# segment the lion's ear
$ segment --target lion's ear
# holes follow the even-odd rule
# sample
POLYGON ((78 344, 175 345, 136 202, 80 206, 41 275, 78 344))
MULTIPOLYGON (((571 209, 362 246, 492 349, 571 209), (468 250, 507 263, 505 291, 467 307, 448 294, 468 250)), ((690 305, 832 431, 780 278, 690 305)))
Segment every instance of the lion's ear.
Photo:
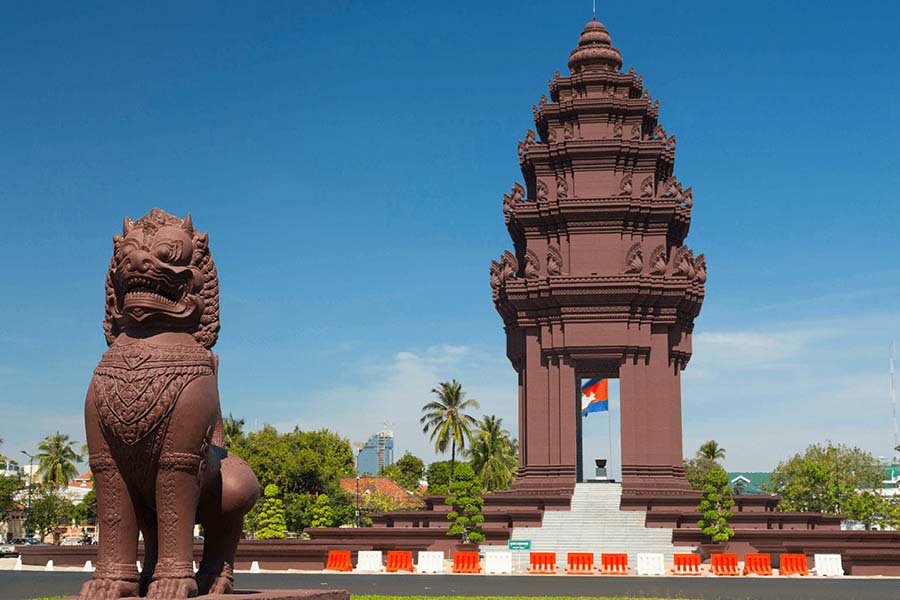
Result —
POLYGON ((192 234, 194 229, 193 229, 191 213, 187 213, 185 217, 182 222, 182 228, 190 234, 192 234))
POLYGON ((129 217, 125 217, 123 221, 123 235, 126 236, 133 230, 134 224, 133 220, 129 217))

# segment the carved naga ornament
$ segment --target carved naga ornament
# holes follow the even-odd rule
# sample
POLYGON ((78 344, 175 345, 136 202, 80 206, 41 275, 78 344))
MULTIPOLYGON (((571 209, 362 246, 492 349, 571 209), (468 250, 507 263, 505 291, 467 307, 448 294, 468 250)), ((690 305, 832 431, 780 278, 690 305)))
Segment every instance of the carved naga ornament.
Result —
POLYGON ((179 219, 156 208, 136 222, 125 218, 122 236, 114 236, 114 251, 106 281, 106 315, 103 329, 110 346, 95 370, 86 399, 85 420, 90 458, 98 499, 98 514, 101 530, 99 557, 92 580, 83 585, 79 600, 97 600, 145 595, 149 598, 189 598, 201 593, 229 593, 233 586, 234 554, 242 528, 242 519, 259 497, 259 483, 246 463, 224 450, 217 382, 217 358, 211 352, 219 331, 218 281, 206 234, 195 231, 190 216, 179 219), (192 568, 193 527, 199 521, 207 532, 203 560, 196 577, 192 568), (138 531, 144 535, 145 558, 140 575, 135 568, 138 531))
POLYGON ((548 249, 547 260, 547 272, 549 276, 557 276, 562 274, 562 270, 563 260, 562 255, 559 249, 556 245, 550 245, 548 249))
POLYGON ((524 263, 525 261, 524 270, 524 277, 530 280, 539 278, 539 260, 534 250, 528 249, 525 254, 524 263))

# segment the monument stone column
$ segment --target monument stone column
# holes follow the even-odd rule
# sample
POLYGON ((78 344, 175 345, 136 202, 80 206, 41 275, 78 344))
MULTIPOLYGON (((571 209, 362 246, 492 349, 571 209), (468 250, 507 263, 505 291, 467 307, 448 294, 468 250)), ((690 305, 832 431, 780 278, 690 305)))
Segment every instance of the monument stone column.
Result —
POLYGON ((517 145, 523 180, 503 196, 503 216, 514 247, 490 265, 492 294, 507 335, 507 354, 519 377, 519 490, 571 490, 579 474, 580 423, 578 377, 608 377, 621 379, 621 449, 624 491, 628 493, 681 493, 689 490, 682 464, 680 372, 690 360, 693 325, 703 300, 707 263, 684 244, 690 225, 694 194, 674 177, 676 139, 659 123, 659 101, 652 98, 634 69, 621 73, 622 59, 603 24, 594 19, 586 25, 568 61, 569 76, 556 73, 533 110, 534 126, 517 145))

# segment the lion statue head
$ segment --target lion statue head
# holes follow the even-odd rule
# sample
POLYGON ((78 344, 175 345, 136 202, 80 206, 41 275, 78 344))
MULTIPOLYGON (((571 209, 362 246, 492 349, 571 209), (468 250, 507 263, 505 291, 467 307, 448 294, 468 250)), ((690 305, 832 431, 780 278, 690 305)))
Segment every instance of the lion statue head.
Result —
POLYGON ((106 280, 106 313, 103 327, 109 345, 124 331, 132 335, 145 335, 169 331, 189 332, 203 347, 210 348, 215 344, 220 326, 217 272, 209 250, 207 234, 195 231, 189 213, 183 220, 155 208, 137 222, 125 217, 122 234, 113 237, 113 254, 106 280))

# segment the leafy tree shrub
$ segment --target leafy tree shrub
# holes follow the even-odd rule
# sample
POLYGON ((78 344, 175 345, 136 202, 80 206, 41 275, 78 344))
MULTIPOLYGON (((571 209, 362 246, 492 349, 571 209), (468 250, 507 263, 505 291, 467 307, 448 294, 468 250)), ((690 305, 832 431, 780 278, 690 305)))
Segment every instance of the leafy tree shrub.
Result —
POLYGON ((727 524, 733 515, 731 508, 735 505, 732 497, 727 474, 722 467, 715 465, 707 474, 705 482, 702 488, 703 495, 697 509, 703 516, 698 522, 698 527, 715 542, 726 542, 734 535, 734 531, 727 524))
POLYGON ((73 507, 72 516, 73 520, 79 525, 97 525, 97 502, 96 489, 91 489, 80 502, 73 507))
POLYGON ((875 493, 881 486, 884 475, 877 458, 860 449, 828 442, 824 445, 817 444, 809 446, 805 451, 779 463, 766 484, 766 490, 781 496, 780 510, 844 515, 848 519, 862 522, 868 527, 875 525, 888 525, 898 522, 896 503, 875 493))
POLYGON ((322 528, 331 527, 334 522, 334 514, 327 495, 321 494, 316 499, 311 511, 311 521, 310 526, 313 528, 322 528))
POLYGON ((284 539, 286 535, 285 509, 282 501, 279 497, 279 488, 273 484, 270 484, 265 487, 264 494, 264 499, 257 515, 258 529, 255 536, 259 539, 284 539))
POLYGON ((349 441, 328 430, 302 431, 297 428, 290 432, 282 434, 269 424, 260 430, 235 439, 230 450, 248 462, 263 486, 273 484, 286 493, 301 494, 332 494, 339 489, 340 478, 355 475, 353 453, 349 441))
POLYGON ((64 525, 67 519, 71 518, 74 507, 73 503, 57 493, 55 485, 49 484, 37 487, 31 504, 30 527, 38 532, 40 540, 52 532, 54 536, 54 542, 58 542, 58 534, 56 530, 59 525, 64 525))
POLYGON ((11 513, 17 509, 17 503, 15 499, 16 495, 23 486, 21 478, 13 476, 2 476, 0 479, 0 522, 6 521, 11 513))
POLYGON ((384 468, 383 474, 391 479, 406 490, 415 492, 419 487, 419 482, 422 478, 425 472, 424 462, 419 458, 407 451, 400 459, 393 464, 384 468))
POLYGON ((486 415, 479 423, 471 446, 465 453, 487 492, 507 489, 511 486, 516 474, 518 463, 516 442, 512 439, 509 432, 502 427, 502 419, 493 415, 486 415))
POLYGON ((482 489, 473 469, 468 463, 459 463, 455 466, 453 483, 449 485, 450 493, 445 502, 452 508, 446 517, 453 523, 447 532, 447 536, 459 536, 462 543, 475 542, 480 542, 486 539, 481 530, 481 525, 484 521, 482 510, 484 501, 481 495, 482 489))
POLYGON ((716 462, 710 459, 703 457, 684 460, 685 475, 693 490, 701 490, 705 484, 710 471, 719 466, 716 462))

